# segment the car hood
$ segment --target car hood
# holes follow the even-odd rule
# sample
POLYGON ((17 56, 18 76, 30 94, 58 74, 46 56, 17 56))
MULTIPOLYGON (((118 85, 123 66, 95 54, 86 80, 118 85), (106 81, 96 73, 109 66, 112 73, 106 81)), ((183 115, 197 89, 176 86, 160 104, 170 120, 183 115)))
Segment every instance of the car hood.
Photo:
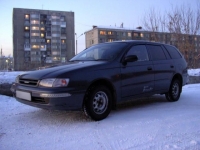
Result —
POLYGON ((41 70, 31 71, 21 75, 20 76, 21 79, 30 79, 37 80, 45 78, 54 78, 64 73, 69 72, 80 69, 87 68, 95 69, 98 65, 99 66, 103 65, 108 62, 102 61, 85 61, 81 62, 69 62, 66 64, 61 66, 57 66, 49 68, 48 68, 41 70))

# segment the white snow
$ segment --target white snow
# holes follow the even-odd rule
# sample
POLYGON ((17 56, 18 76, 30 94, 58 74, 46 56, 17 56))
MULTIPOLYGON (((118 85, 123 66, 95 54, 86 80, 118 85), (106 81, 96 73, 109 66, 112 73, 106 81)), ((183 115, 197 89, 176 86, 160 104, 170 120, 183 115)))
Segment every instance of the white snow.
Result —
POLYGON ((25 73, 25 72, 20 71, 6 72, 7 71, 1 72, 0 70, 0 84, 3 83, 10 83, 10 84, 15 81, 15 79, 17 75, 25 73))
MULTIPOLYGON (((0 150, 39 150, 44 149, 53 150, 57 149, 64 150, 77 150, 81 149, 92 150, 140 150, 200 150, 200 91, 200 84, 190 84, 183 87, 183 91, 178 102, 166 102, 164 95, 157 95, 135 102, 131 102, 121 105, 119 105, 117 110, 113 110, 107 118, 99 122, 95 122, 85 117, 85 115, 81 112, 54 111, 44 110, 19 103, 14 98, 0 95, 0 150)), ((5 78, 12 78, 8 72, 3 76, 8 76, 5 78)))
POLYGON ((188 69, 188 75, 191 76, 200 76, 200 68, 198 69, 188 69))

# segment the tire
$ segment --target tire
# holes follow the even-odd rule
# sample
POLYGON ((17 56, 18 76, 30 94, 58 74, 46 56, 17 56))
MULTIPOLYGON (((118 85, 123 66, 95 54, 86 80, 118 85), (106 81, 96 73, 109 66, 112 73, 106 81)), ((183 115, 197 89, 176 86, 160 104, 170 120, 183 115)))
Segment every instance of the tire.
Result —
POLYGON ((98 121, 106 118, 109 114, 110 113, 112 104, 111 103, 112 96, 110 91, 107 87, 103 86, 98 86, 94 88, 90 90, 90 91, 86 97, 85 102, 83 108, 85 115, 89 117, 93 120, 98 121))
POLYGON ((180 81, 178 79, 174 79, 173 81, 172 79, 172 82, 170 86, 170 88, 168 92, 168 93, 165 94, 166 99, 171 102, 174 102, 179 100, 182 88, 180 81))

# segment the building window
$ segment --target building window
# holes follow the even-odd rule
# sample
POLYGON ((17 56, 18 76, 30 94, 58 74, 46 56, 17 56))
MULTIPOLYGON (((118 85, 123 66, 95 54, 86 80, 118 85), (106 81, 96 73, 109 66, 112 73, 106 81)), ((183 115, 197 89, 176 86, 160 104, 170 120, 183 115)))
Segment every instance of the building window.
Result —
POLYGON ((25 39, 25 43, 29 44, 27 43, 29 43, 29 39, 25 39))
POLYGON ((108 39, 108 42, 112 42, 114 40, 112 39, 108 39))
POLYGON ((52 34, 52 37, 60 37, 60 34, 59 33, 56 33, 52 34))
POLYGON ((25 32, 25 37, 29 37, 29 32, 25 32))
POLYGON ((51 43, 51 40, 49 39, 47 39, 47 43, 51 43))
POLYGON ((44 31, 46 29, 43 27, 41 27, 41 30, 44 31))
POLYGON ((30 44, 24 44, 24 48, 30 48, 30 44))
POLYGON ((31 16, 30 14, 31 18, 39 18, 39 15, 37 14, 31 14, 31 16))
POLYGON ((60 27, 52 27, 51 30, 54 31, 60 31, 60 27))
POLYGON ((52 25, 60 25, 60 22, 52 21, 52 25))
POLYGON ((39 21, 37 20, 31 20, 31 24, 39 24, 39 21))
POLYGON ((32 45, 33 46, 31 48, 35 49, 39 49, 39 45, 32 45))
POLYGON ((39 27, 34 26, 30 28, 32 29, 30 30, 39 30, 39 27))
POLYGON ((128 37, 131 37, 131 32, 128 32, 128 37))
POLYGON ((60 19, 60 16, 58 16, 52 15, 51 18, 54 19, 60 19))
POLYGON ((53 50, 52 55, 60 55, 60 52, 58 51, 54 51, 53 50))
POLYGON ((66 40, 61 40, 61 41, 63 44, 66 43, 66 40))
POLYGON ((104 38, 100 38, 100 43, 104 43, 105 41, 105 39, 104 38))
POLYGON ((31 39, 31 42, 36 42, 36 39, 31 39))
POLYGON ((140 33, 140 37, 144 37, 144 34, 142 33, 140 33))
POLYGON ((60 43, 60 40, 58 39, 52 39, 52 43, 60 43))
POLYGON ((45 45, 41 45, 40 47, 41 49, 45 49, 47 47, 45 45))
POLYGON ((61 21, 65 21, 65 16, 61 16, 60 19, 61 21))
POLYGON ((106 35, 106 31, 100 31, 100 35, 106 35))
POLYGON ((124 32, 122 32, 122 36, 126 36, 126 33, 124 32))
POLYGON ((29 27, 27 26, 25 26, 25 30, 29 30, 29 27))
POLYGON ((29 19, 29 15, 27 13, 25 16, 25 19, 29 19))
POLYGON ((108 35, 113 35, 113 32, 112 31, 108 31, 108 35))
POLYGON ((44 33, 42 33, 39 35, 43 38, 44 37, 44 33))
POLYGON ((139 37, 138 33, 133 33, 134 38, 135 37, 139 37))
POLYGON ((31 36, 40 36, 40 34, 38 33, 31 33, 31 36))

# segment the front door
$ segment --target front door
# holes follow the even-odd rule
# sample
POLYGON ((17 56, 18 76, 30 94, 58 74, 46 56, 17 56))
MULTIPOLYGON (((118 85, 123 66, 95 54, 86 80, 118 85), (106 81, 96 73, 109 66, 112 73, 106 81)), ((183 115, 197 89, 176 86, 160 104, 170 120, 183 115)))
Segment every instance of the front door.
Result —
POLYGON ((121 90, 122 98, 148 93, 153 91, 154 89, 154 77, 153 66, 152 61, 149 61, 149 56, 147 52, 146 47, 145 45, 135 45, 130 48, 131 49, 127 52, 126 56, 132 55, 136 55, 138 58, 138 60, 134 62, 127 62, 125 66, 125 64, 122 64, 121 71, 121 90))

